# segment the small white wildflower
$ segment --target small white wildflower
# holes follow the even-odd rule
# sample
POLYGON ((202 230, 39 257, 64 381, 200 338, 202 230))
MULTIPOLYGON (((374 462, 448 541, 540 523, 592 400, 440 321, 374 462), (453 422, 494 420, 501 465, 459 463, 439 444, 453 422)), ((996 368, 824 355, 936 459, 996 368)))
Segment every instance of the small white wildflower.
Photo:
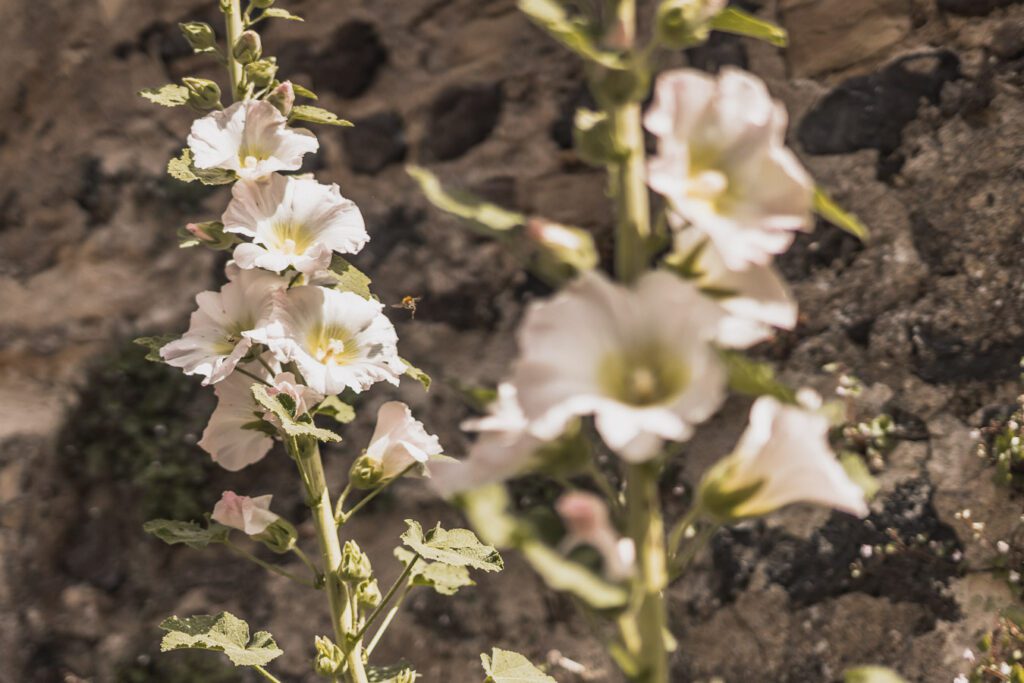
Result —
MULTIPOLYGON (((442 453, 442 448, 437 437, 428 433, 421 422, 413 418, 409 407, 403 402, 391 401, 383 404, 378 411, 376 427, 365 453, 369 457, 381 463, 383 472, 382 482, 398 476, 411 465, 415 463, 425 465, 429 459, 442 453)), ((425 468, 420 467, 419 472, 425 472, 425 468)), ((418 471, 414 468, 410 473, 418 471)))
POLYGON ((1000 554, 1007 554, 1010 550, 1010 546, 1007 542, 1003 540, 999 540, 996 544, 996 548, 1000 554))
POLYGON ((314 135, 309 130, 289 128, 285 117, 271 104, 265 101, 251 99, 235 103, 223 111, 215 111, 194 122, 187 142, 193 153, 193 162, 198 169, 217 168, 236 172, 241 179, 251 180, 262 178, 276 171, 300 169, 303 155, 317 151, 319 145, 314 135))
POLYGON ((269 510, 273 495, 266 495, 253 498, 238 495, 231 491, 225 491, 215 506, 211 518, 218 523, 241 531, 251 536, 261 534, 272 524, 280 518, 269 510))
POLYGON ((868 544, 864 544, 860 546, 860 554, 862 558, 867 559, 871 558, 873 555, 873 547, 868 544))

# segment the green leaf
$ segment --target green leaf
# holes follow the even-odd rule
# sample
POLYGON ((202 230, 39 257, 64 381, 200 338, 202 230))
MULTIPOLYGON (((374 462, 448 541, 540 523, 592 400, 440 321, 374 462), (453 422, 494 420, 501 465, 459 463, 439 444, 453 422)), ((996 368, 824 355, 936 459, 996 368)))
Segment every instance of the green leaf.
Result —
POLYGON ((261 16, 280 19, 303 22, 303 18, 297 15, 292 14, 284 9, 272 7, 264 10, 263 14, 261 16))
POLYGON ((750 37, 767 42, 777 47, 786 47, 788 43, 788 34, 785 29, 767 21, 758 18, 744 11, 730 7, 721 12, 711 20, 710 25, 713 30, 750 37))
POLYGON ((372 299, 370 287, 371 279, 340 255, 335 254, 328 269, 328 274, 334 281, 331 285, 335 290, 353 292, 367 299, 372 299))
POLYGON ((178 229, 179 248, 189 248, 202 245, 217 251, 224 251, 232 248, 242 241, 238 236, 232 233, 225 232, 223 223, 219 221, 207 221, 199 223, 194 223, 178 229))
POLYGON ((296 84, 293 81, 292 86, 293 90, 296 96, 305 97, 303 98, 314 100, 314 101, 319 99, 317 95, 311 90, 303 86, 296 84))
POLYGON ((138 95, 146 99, 151 102, 167 107, 175 107, 184 105, 188 102, 189 96, 189 92, 188 88, 182 85, 174 84, 168 84, 156 89, 152 88, 147 88, 138 92, 138 95))
MULTIPOLYGON (((477 585, 471 578, 467 568, 438 562, 431 562, 421 559, 413 568, 409 578, 411 585, 431 587, 437 592, 444 595, 454 595, 459 588, 477 585)), ((401 547, 394 549, 394 556, 406 567, 416 556, 413 552, 401 547)))
POLYGON ((509 494, 502 484, 493 483, 460 494, 457 501, 472 526, 487 543, 503 548, 515 545, 519 534, 520 525, 514 517, 509 514, 510 504, 509 494))
POLYGON ((419 185, 427 200, 437 208, 469 221, 471 225, 484 234, 491 236, 509 231, 519 226, 525 225, 527 220, 526 216, 485 201, 467 192, 446 190, 435 175, 422 167, 411 165, 406 168, 407 172, 419 185))
POLYGON ((274 415, 280 423, 283 431, 290 436, 301 437, 310 437, 322 442, 340 442, 343 438, 329 430, 317 427, 310 421, 300 421, 296 419, 291 410, 282 403, 279 396, 271 396, 266 385, 256 383, 252 385, 251 392, 255 400, 274 415))
POLYGON ((329 396, 318 405, 314 412, 317 414, 327 415, 342 424, 349 424, 355 419, 356 415, 354 407, 343 401, 337 396, 329 396))
POLYGON ((813 199, 814 205, 814 211, 827 221, 856 237, 866 243, 870 237, 868 228, 859 219, 856 215, 845 211, 837 204, 830 197, 822 188, 816 186, 813 199))
POLYGON ((892 670, 887 668, 875 666, 865 666, 852 669, 849 669, 844 672, 844 679, 845 683, 906 683, 905 679, 892 670))
POLYGON ((250 643, 250 631, 247 623, 227 612, 216 615, 199 615, 185 618, 171 617, 161 623, 160 628, 169 632, 162 638, 161 652, 183 649, 201 649, 224 653, 235 666, 264 666, 283 654, 270 634, 264 631, 255 632, 250 643))
POLYGON ((412 683, 422 677, 407 664, 400 662, 400 663, 384 666, 367 666, 366 671, 368 683, 412 683))
POLYGON ((729 384, 732 390, 744 395, 757 397, 763 395, 770 395, 785 403, 795 403, 796 393, 776 379, 774 370, 769 364, 755 361, 736 351, 721 351, 720 356, 726 366, 729 378, 729 384))
POLYGON ((869 500, 875 496, 880 488, 880 484, 871 473, 864 461, 862 457, 855 453, 844 452, 839 455, 839 461, 845 472, 850 479, 861 488, 864 493, 864 497, 869 500))
POLYGON ((482 665, 487 676, 485 683, 557 683, 555 679, 545 674, 522 655, 514 652, 493 648, 489 658, 485 653, 481 655, 482 665))
POLYGON ((292 109, 290 115, 290 120, 299 120, 313 123, 346 127, 350 127, 354 125, 350 122, 340 118, 335 114, 327 110, 320 107, 309 105, 295 105, 292 109))
POLYGON ((190 183, 198 180, 205 185, 213 186, 233 183, 237 178, 234 172, 222 169, 197 169, 193 163, 191 149, 184 148, 179 157, 169 160, 167 168, 168 174, 179 181, 190 183))
POLYGON ((152 336, 140 337, 133 340, 133 343, 148 349, 145 359, 154 362, 164 362, 159 353, 160 349, 167 344, 179 338, 174 335, 162 335, 158 336, 152 336))
POLYGON ((205 528, 196 523, 162 519, 154 519, 144 523, 143 528, 145 532, 155 536, 169 545, 184 544, 194 549, 202 549, 211 544, 219 544, 227 541, 231 529, 216 523, 211 523, 209 527, 205 528))
POLYGON ((558 0, 519 0, 518 7, 533 21, 573 52, 585 58, 611 69, 625 69, 623 57, 619 54, 602 50, 598 47, 591 30, 584 22, 572 18, 558 0))
POLYGON ((403 358, 401 358, 402 362, 407 366, 404 374, 421 383, 425 391, 429 391, 432 381, 429 375, 403 358))
POLYGON ((596 609, 612 609, 620 607, 626 603, 628 595, 624 589, 601 578, 585 567, 564 557, 541 542, 533 539, 527 539, 520 544, 519 549, 534 569, 545 581, 549 587, 575 595, 596 609))
POLYGON ((496 572, 503 569, 503 559, 494 547, 482 544, 472 531, 464 529, 445 530, 438 524, 425 535, 420 524, 413 520, 405 520, 409 529, 400 537, 403 543, 425 559, 454 566, 471 567, 490 572, 496 572))

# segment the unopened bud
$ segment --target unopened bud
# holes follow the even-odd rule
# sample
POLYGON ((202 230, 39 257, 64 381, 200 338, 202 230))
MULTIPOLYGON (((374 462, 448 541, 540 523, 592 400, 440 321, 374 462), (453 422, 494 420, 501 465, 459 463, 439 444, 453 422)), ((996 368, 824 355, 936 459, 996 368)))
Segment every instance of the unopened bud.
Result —
POLYGON ((266 59, 260 59, 245 66, 245 73, 248 81, 253 83, 258 88, 264 88, 270 85, 274 81, 278 68, 275 57, 271 57, 266 59))
POLYGON ((665 46, 679 49, 691 47, 706 41, 711 30, 710 21, 726 8, 727 0, 664 0, 657 10, 656 31, 658 40, 665 46))
POLYGON ((203 111, 215 108, 220 104, 221 91, 218 85, 213 81, 206 79, 191 77, 185 77, 181 80, 187 88, 189 92, 188 104, 196 109, 203 111))
POLYGON ((259 34, 251 30, 246 30, 241 33, 232 49, 232 53, 235 59, 243 65, 251 63, 259 59, 262 53, 262 46, 259 34))
POLYGON ((358 603, 365 608, 373 610, 380 605, 382 601, 382 596, 375 578, 359 583, 356 590, 356 595, 358 603))
POLYGON ((285 81, 277 86, 265 99, 281 112, 285 117, 290 114, 295 101, 295 93, 291 81, 285 81))
POLYGON ((342 558, 338 573, 342 580, 352 583, 357 583, 370 579, 372 575, 372 567, 368 556, 362 552, 356 541, 348 540, 343 547, 342 558))
POLYGON ((381 482, 383 475, 383 466, 381 462, 364 454, 355 460, 350 470, 349 482, 354 488, 361 489, 367 489, 372 488, 381 482))
POLYGON ((329 638, 322 636, 316 636, 314 641, 316 653, 314 664, 315 672, 321 676, 334 679, 345 670, 345 656, 343 651, 329 638))
POLYGON ((216 51, 216 39, 215 34, 211 26, 203 22, 188 22, 186 23, 179 23, 179 27, 184 37, 194 51, 198 53, 216 51))
POLYGON ((288 552, 296 546, 297 534, 295 527, 291 523, 281 518, 279 518, 263 532, 252 537, 255 541, 260 542, 273 552, 278 554, 282 554, 288 552))

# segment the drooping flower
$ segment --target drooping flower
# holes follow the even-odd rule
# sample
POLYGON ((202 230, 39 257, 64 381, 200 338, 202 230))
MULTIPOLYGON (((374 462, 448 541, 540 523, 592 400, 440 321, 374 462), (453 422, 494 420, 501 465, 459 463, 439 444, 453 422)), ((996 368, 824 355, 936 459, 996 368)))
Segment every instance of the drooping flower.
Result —
POLYGON ((603 560, 605 574, 612 580, 622 580, 631 577, 635 570, 635 548, 632 540, 621 536, 611 523, 607 505, 600 497, 592 493, 583 491, 572 491, 562 495, 556 503, 556 509, 568 532, 560 544, 563 551, 568 551, 581 544, 589 545, 599 552, 603 560))
POLYGON ((721 345, 732 348, 746 348, 770 338, 774 328, 790 330, 796 326, 798 310, 797 304, 784 280, 772 265, 752 265, 741 271, 729 270, 717 246, 703 233, 693 228, 684 228, 675 235, 675 257, 684 262, 699 287, 717 300, 719 304, 729 315, 722 321, 717 339, 721 345))
POLYGON ((504 480, 519 474, 530 465, 532 455, 543 445, 543 441, 528 431, 528 423, 519 404, 515 386, 506 382, 498 386, 496 399, 488 407, 488 414, 483 417, 464 421, 461 426, 462 430, 480 433, 465 460, 444 460, 430 463, 431 484, 441 496, 448 497, 486 484, 504 480))
POLYGON ((604 441, 623 458, 634 463, 654 457, 663 440, 680 441, 690 438, 694 425, 712 416, 724 399, 726 374, 713 344, 725 312, 716 303, 701 294, 696 286, 668 272, 649 272, 631 288, 613 284, 604 275, 594 272, 583 275, 548 302, 533 305, 527 312, 519 333, 520 356, 512 373, 519 400, 532 433, 542 439, 557 438, 574 416, 594 415, 596 426, 604 441))
POLYGON ((273 323, 257 333, 260 340, 267 344, 282 362, 295 361, 309 387, 325 395, 337 394, 347 387, 359 393, 380 380, 397 385, 406 367, 397 354, 397 335, 391 322, 383 313, 383 304, 351 292, 343 292, 316 286, 300 286, 278 293, 273 323))
POLYGON ((236 172, 244 181, 262 178, 276 171, 300 169, 303 155, 317 151, 319 143, 309 130, 289 128, 285 117, 269 102, 251 99, 238 102, 222 111, 215 111, 195 121, 188 139, 188 144, 192 151, 195 167, 202 169, 222 169, 236 172))
POLYGON ((663 73, 656 82, 654 102, 644 118, 645 128, 658 138, 658 154, 649 161, 648 182, 652 189, 668 199, 672 213, 712 238, 729 270, 742 270, 751 265, 767 265, 772 255, 784 252, 793 241, 795 231, 810 229, 813 181, 784 142, 787 115, 782 104, 772 99, 763 82, 742 70, 726 67, 715 77, 690 68, 663 73))
POLYGON ((773 397, 763 396, 756 400, 750 411, 749 424, 732 454, 714 466, 700 486, 700 501, 705 510, 720 518, 732 519, 766 514, 793 503, 807 502, 833 508, 861 517, 869 513, 862 489, 850 479, 836 458, 828 443, 829 422, 823 415, 783 404, 773 397))
MULTIPOLYGON (((398 476, 414 463, 425 465, 430 458, 441 454, 443 450, 437 437, 428 433, 421 422, 412 417, 410 408, 404 403, 396 401, 383 403, 378 412, 376 426, 365 453, 366 456, 379 462, 382 467, 381 481, 386 481, 398 476)), ((426 472, 425 468, 421 467, 419 472, 426 472)), ((417 472, 415 467, 410 473, 417 472)))
POLYGON ((230 280, 219 292, 206 291, 196 295, 197 309, 192 315, 189 330, 179 339, 171 342, 160 348, 160 356, 167 364, 180 368, 188 375, 203 375, 205 385, 220 382, 231 374, 237 365, 253 346, 253 330, 268 322, 274 306, 274 294, 288 285, 285 280, 265 271, 238 271, 228 268, 230 280))
POLYGON ((263 268, 279 273, 290 266, 306 274, 329 267, 333 252, 356 253, 369 241, 361 213, 354 203, 341 195, 337 185, 324 185, 310 178, 297 178, 275 174, 266 181, 258 183, 236 183, 232 189, 232 200, 222 218, 225 231, 252 238, 252 242, 238 245, 234 252, 234 260, 240 268, 263 268))
POLYGON ((265 532, 269 526, 278 520, 279 516, 269 510, 273 495, 266 495, 253 498, 238 495, 231 491, 224 491, 220 500, 216 503, 211 517, 216 522, 225 526, 239 530, 250 536, 254 536, 265 532))
MULTIPOLYGON (((273 446, 273 439, 257 427, 266 412, 252 396, 251 389, 256 380, 246 374, 235 373, 214 387, 218 402, 198 444, 204 450, 222 467, 230 471, 237 471, 262 459, 273 446)), ((244 366, 246 372, 268 382, 273 377, 261 363, 253 362, 244 366)), ((265 354, 264 361, 274 369, 276 362, 272 356, 265 354)))

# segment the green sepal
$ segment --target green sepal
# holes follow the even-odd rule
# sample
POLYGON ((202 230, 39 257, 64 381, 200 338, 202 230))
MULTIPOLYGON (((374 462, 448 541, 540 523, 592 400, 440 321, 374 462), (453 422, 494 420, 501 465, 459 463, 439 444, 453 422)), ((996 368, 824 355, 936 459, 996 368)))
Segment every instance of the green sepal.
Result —
POLYGON ((600 49, 591 26, 583 20, 571 17, 561 3, 556 0, 519 0, 517 4, 519 9, 529 17, 532 21, 545 30, 554 38, 579 56, 611 69, 625 69, 625 63, 622 55, 600 49))
POLYGON ((432 383, 431 377, 426 373, 403 358, 399 359, 407 366, 403 374, 421 383, 425 391, 429 391, 432 383))
POLYGON ((145 359, 149 361, 163 363, 163 359, 159 353, 160 349, 167 344, 178 339, 177 335, 162 335, 158 336, 147 336, 134 339, 133 343, 148 349, 145 359))
POLYGON ((292 87, 294 92, 296 96, 300 96, 314 101, 319 99, 315 92, 305 87, 292 82, 292 87))
POLYGON ((253 83, 256 88, 266 88, 272 84, 276 85, 275 78, 278 70, 278 66, 274 57, 263 58, 244 65, 244 71, 247 82, 253 83))
POLYGON ((138 95, 151 102, 166 107, 175 107, 184 105, 188 103, 190 92, 186 86, 177 84, 169 84, 156 88, 146 88, 138 92, 138 95))
POLYGON ((213 28, 208 24, 204 22, 185 22, 178 24, 180 30, 185 39, 190 45, 195 53, 217 52, 216 38, 213 28))
POLYGON ((228 527, 212 522, 205 528, 194 522, 187 522, 164 519, 154 519, 143 523, 143 530, 170 545, 184 544, 193 549, 201 549, 213 544, 221 544, 227 541, 230 531, 228 527))
POLYGON ((318 415, 326 415, 341 424, 349 424, 355 419, 356 415, 355 408, 351 405, 341 400, 337 395, 327 397, 317 406, 313 412, 318 415))
POLYGON ((820 187, 815 187, 813 201, 814 211, 828 222, 856 237, 864 243, 868 242, 870 235, 867 226, 854 214, 844 210, 820 187))
POLYGON ((863 490, 865 499, 870 500, 877 494, 882 486, 871 473, 863 458, 859 454, 848 452, 841 452, 838 457, 839 461, 849 479, 863 490))
POLYGON ((301 17, 281 8, 275 8, 271 7, 264 10, 261 16, 263 17, 281 19, 293 21, 304 22, 305 20, 301 17))
POLYGON ((410 165, 405 168, 408 174, 418 183, 427 200, 437 208, 466 220, 481 233, 490 236, 498 236, 527 223, 527 217, 523 214, 509 210, 483 200, 468 192, 453 190, 446 190, 435 175, 422 167, 410 165))
POLYGON ((292 411, 282 402, 281 395, 271 396, 265 385, 257 383, 252 385, 251 392, 256 402, 270 412, 280 422, 281 428, 287 435, 297 437, 310 437, 322 442, 339 442, 343 440, 340 436, 329 430, 318 427, 310 421, 301 421, 294 416, 292 411))
POLYGON ((160 628, 168 632, 161 641, 161 652, 183 649, 197 649, 221 652, 236 666, 264 666, 283 654, 276 644, 270 633, 263 631, 255 632, 250 642, 250 630, 247 623, 227 612, 222 612, 216 615, 200 615, 184 618, 172 616, 161 623, 160 628))
POLYGON ((290 121, 295 121, 297 120, 326 125, 330 125, 344 127, 351 127, 355 125, 348 121, 340 118, 335 114, 323 108, 311 105, 296 105, 291 109, 290 121))
POLYGON ((705 474, 698 489, 698 505, 701 511, 723 522, 732 521, 763 513, 760 511, 739 513, 739 509, 760 491, 764 484, 763 479, 738 488, 729 488, 735 467, 735 461, 729 456, 714 464, 705 474))
POLYGON ((408 529, 401 536, 401 542, 425 559, 454 566, 471 567, 489 572, 496 572, 502 570, 504 566, 501 556, 494 547, 483 544, 471 530, 458 528, 449 530, 443 529, 439 523, 425 534, 420 524, 416 521, 406 519, 408 529))
POLYGON ((235 182, 238 178, 234 172, 222 169, 198 169, 194 165, 190 148, 184 148, 179 156, 170 160, 167 167, 168 174, 180 181, 188 183, 199 181, 205 185, 216 186, 235 182))
POLYGON ((758 18, 744 11, 731 7, 716 15, 709 23, 713 30, 749 37, 767 42, 777 47, 786 47, 788 43, 788 34, 785 29, 767 21, 758 18))
POLYGON ((620 608, 626 604, 628 597, 627 591, 620 586, 606 581, 582 565, 566 558, 540 541, 533 539, 525 539, 519 545, 519 549, 533 568, 545 581, 548 586, 555 590, 569 592, 596 609, 600 610, 620 608))
POLYGON ((575 113, 573 133, 574 146, 577 156, 586 163, 594 166, 603 167, 621 157, 621 152, 616 144, 607 113, 595 111, 585 108, 580 108, 575 113))
POLYGON ((335 254, 327 270, 335 281, 332 285, 334 290, 352 292, 366 299, 372 299, 372 294, 370 288, 371 278, 361 271, 340 255, 335 254))
POLYGON ((844 671, 844 683, 906 683, 906 680, 889 668, 874 666, 864 666, 844 671))
POLYGON ((730 388, 734 391, 741 394, 755 397, 765 395, 770 395, 785 403, 796 404, 796 392, 776 379, 775 371, 769 364, 752 360, 740 352, 728 350, 720 350, 720 356, 726 367, 728 374, 730 388))
MULTIPOLYGON (((476 585, 472 579, 466 567, 424 560, 420 559, 414 566, 409 577, 410 584, 416 586, 423 586, 432 588, 438 593, 450 596, 455 594, 461 588, 476 585)), ((394 555, 405 567, 416 557, 415 553, 398 546, 394 551, 394 555)))
POLYGON ((549 676, 531 663, 529 659, 520 654, 493 647, 491 655, 481 654, 481 662, 486 675, 485 683, 557 683, 556 679, 549 676))

